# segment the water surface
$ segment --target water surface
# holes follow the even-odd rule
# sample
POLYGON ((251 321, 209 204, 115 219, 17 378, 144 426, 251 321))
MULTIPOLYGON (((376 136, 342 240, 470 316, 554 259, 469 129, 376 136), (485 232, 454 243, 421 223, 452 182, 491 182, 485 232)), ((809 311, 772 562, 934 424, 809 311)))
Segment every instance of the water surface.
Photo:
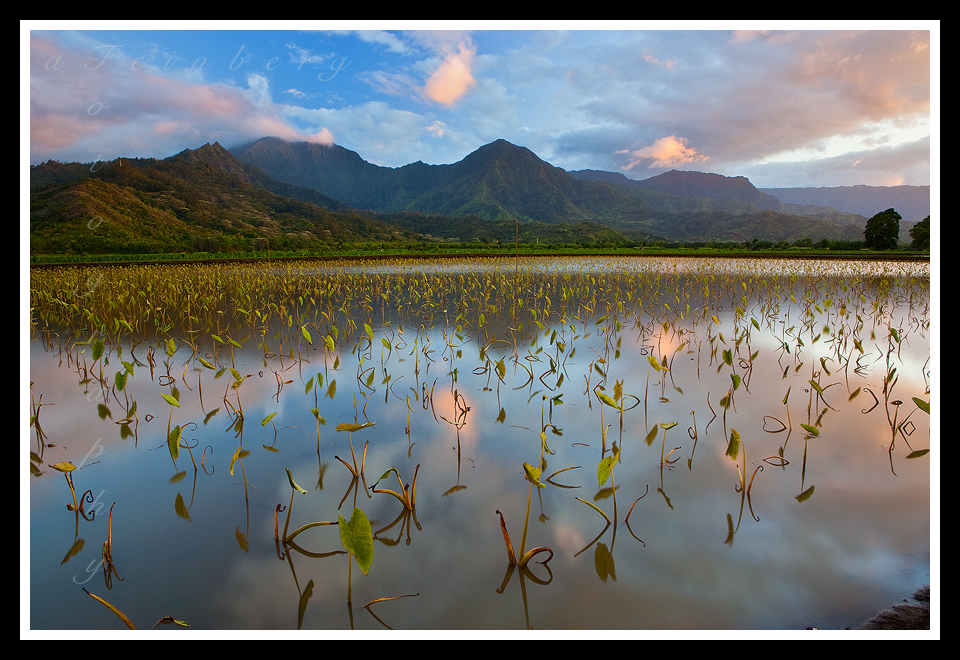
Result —
MULTIPOLYGON (((191 341, 168 354, 165 341, 185 327, 179 318, 165 336, 109 341, 101 363, 91 361, 90 329, 54 328, 36 315, 30 351, 31 394, 45 437, 29 437, 40 473, 30 479, 30 627, 34 629, 121 629, 122 621, 83 590, 109 600, 142 629, 169 615, 201 630, 355 629, 360 630, 793 630, 853 627, 930 581, 931 419, 913 400, 930 401, 930 303, 927 265, 881 263, 875 276, 859 262, 597 259, 358 264, 276 270, 278 278, 296 277, 296 285, 275 283, 261 308, 254 293, 246 315, 273 303, 285 310, 261 324, 192 328, 191 341), (374 530, 374 558, 368 575, 351 566, 334 525, 310 528, 289 547, 275 542, 275 528, 348 517, 355 506, 364 511, 374 530), (417 475, 415 511, 371 487, 392 467, 407 485, 417 475), (548 563, 510 569, 498 510, 517 549, 544 546, 553 553, 548 563), (90 490, 83 517, 67 509, 72 497, 64 476, 49 466, 70 460, 77 497, 90 490), (598 462, 619 449, 612 480, 599 484, 598 462), (174 461, 167 445, 168 429, 181 426, 184 446, 174 461), (115 572, 105 573, 101 555, 109 524, 115 572), (343 277, 349 278, 339 309, 324 296, 343 277), (543 489, 527 481, 523 463, 542 467, 543 489), (352 434, 335 429, 343 422, 376 423, 352 434), (134 363, 123 390, 117 390, 113 374, 134 363), (353 464, 352 454, 365 470, 359 481, 341 461, 353 464), (619 392, 622 412, 600 401, 619 392), (727 454, 733 434, 742 442, 734 458, 727 454), (216 334, 235 338, 239 346, 216 344, 216 334), (307 493, 293 493, 286 469, 307 493), (179 408, 161 398, 177 390, 179 408), (237 388, 230 368, 245 377, 237 388)), ((394 472, 379 487, 399 488, 394 472)))

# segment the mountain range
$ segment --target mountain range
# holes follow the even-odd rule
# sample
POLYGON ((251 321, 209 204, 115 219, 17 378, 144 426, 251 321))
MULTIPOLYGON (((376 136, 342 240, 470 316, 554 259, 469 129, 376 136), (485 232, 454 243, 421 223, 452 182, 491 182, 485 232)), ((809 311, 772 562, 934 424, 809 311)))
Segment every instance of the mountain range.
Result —
POLYGON ((823 240, 861 241, 867 217, 892 206, 902 214, 901 237, 915 221, 929 214, 929 187, 856 187, 845 198, 839 189, 797 189, 759 190, 745 178, 706 173, 673 171, 645 180, 631 180, 619 173, 590 170, 569 172, 545 162, 528 149, 500 139, 483 146, 456 163, 435 166, 419 162, 395 168, 374 165, 346 148, 266 137, 228 150, 216 142, 163 159, 120 159, 90 164, 47 162, 31 167, 31 253, 210 251, 257 248, 256 241, 276 249, 316 248, 318 243, 447 240, 535 240, 545 243, 618 243, 634 241, 723 242, 823 240))

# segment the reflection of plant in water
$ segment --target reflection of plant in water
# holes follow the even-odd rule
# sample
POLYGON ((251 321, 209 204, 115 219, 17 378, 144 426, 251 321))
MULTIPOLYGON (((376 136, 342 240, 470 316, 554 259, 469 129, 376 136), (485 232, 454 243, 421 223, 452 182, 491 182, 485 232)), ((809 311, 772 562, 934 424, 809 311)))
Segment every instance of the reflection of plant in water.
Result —
POLYGON ((73 481, 72 473, 76 470, 76 466, 72 463, 67 461, 51 465, 50 467, 64 474, 69 489, 73 500, 73 504, 68 506, 68 510, 79 512, 80 508, 77 501, 76 492, 73 481))
POLYGON ((417 464, 412 481, 410 484, 404 484, 400 476, 399 470, 395 467, 391 467, 379 477, 377 481, 371 488, 372 492, 377 493, 386 493, 392 495, 404 505, 405 509, 412 512, 415 511, 417 475, 421 464, 417 464), (400 486, 399 492, 384 488, 380 489, 376 488, 379 482, 386 478, 391 472, 395 474, 400 486))
POLYGON ((337 425, 336 430, 343 432, 348 432, 353 465, 348 464, 338 456, 334 456, 349 469, 355 479, 361 476, 364 472, 364 466, 366 450, 363 455, 364 458, 358 466, 352 440, 352 433, 375 425, 375 422, 367 422, 362 424, 354 423, 342 423, 337 425))
MULTIPOLYGON (((282 540, 286 543, 287 541, 292 539, 292 536, 288 536, 288 529, 295 493, 306 494, 307 491, 297 484, 294 480, 291 472, 289 468, 286 468, 289 483, 291 487, 291 494, 290 503, 287 508, 287 513, 282 540)), ((303 528, 296 530, 293 536, 296 536, 303 528)), ((275 535, 277 530, 276 519, 276 514, 275 517, 275 535)), ((278 511, 280 510, 278 505, 278 511)))
MULTIPOLYGON (((552 574, 548 565, 554 554, 551 548, 543 546, 539 546, 526 550, 526 543, 530 514, 533 486, 543 490, 546 486, 540 479, 541 470, 527 462, 523 462, 523 468, 525 479, 528 483, 528 494, 519 554, 515 550, 502 513, 497 509, 502 533, 507 553, 508 563, 507 571, 497 592, 503 593, 515 569, 520 569, 520 585, 524 609, 527 619, 527 627, 530 628, 529 615, 527 605, 525 577, 538 584, 545 585, 552 581, 552 574), (544 579, 537 576, 530 570, 529 562, 536 556, 545 553, 549 553, 545 560, 537 562, 546 567, 548 577, 544 579)), ((548 451, 545 432, 546 426, 542 426, 540 437, 540 457, 537 465, 544 465, 544 452, 548 451)))
POLYGON ((661 423, 660 426, 663 430, 662 441, 660 467, 670 466, 679 460, 679 456, 671 461, 670 456, 680 447, 675 447, 668 453, 664 455, 667 431, 677 425, 677 422, 671 422, 667 423, 661 423))
MULTIPOLYGON (((352 566, 354 560, 365 575, 369 573, 373 559, 373 541, 376 537, 373 533, 371 524, 365 513, 358 507, 354 507, 349 521, 339 514, 337 521, 316 521, 304 524, 291 532, 288 530, 294 495, 307 493, 293 478, 291 471, 288 467, 286 471, 291 489, 291 498, 282 535, 279 531, 278 514, 284 510, 281 504, 276 505, 274 516, 274 531, 278 557, 287 560, 297 583, 291 550, 308 557, 319 558, 335 556, 345 552, 353 559, 348 564, 347 607, 352 605, 352 566), (337 525, 343 550, 320 553, 306 550, 294 541, 298 536, 310 528, 337 525)), ((405 493, 406 498, 393 491, 374 488, 374 492, 387 492, 409 505, 411 509, 405 509, 401 517, 415 515, 415 487, 404 487, 401 480, 401 491, 405 493)), ((298 611, 298 629, 302 626, 305 609, 314 589, 314 583, 312 579, 300 593, 298 611)), ((369 608, 373 604, 402 598, 407 596, 393 596, 373 599, 364 606, 372 616, 385 625, 369 608)), ((382 479, 396 469, 392 468, 383 474, 382 479)), ((350 613, 352 623, 352 607, 350 613)))
POLYGON ((115 577, 120 580, 113 558, 112 551, 112 516, 114 504, 110 507, 108 518, 108 526, 107 537, 102 549, 102 557, 105 580, 107 589, 112 589, 112 578, 115 577))
POLYGON ((30 453, 30 469, 32 475, 37 476, 41 475, 40 466, 43 461, 43 456, 47 441, 46 436, 40 423, 40 417, 41 407, 48 404, 42 404, 42 394, 35 402, 33 398, 32 383, 31 384, 31 408, 30 425, 34 430, 36 437, 36 449, 30 453))
POLYGON ((497 593, 503 594, 512 576, 514 570, 519 569, 519 576, 521 593, 528 629, 530 627, 525 578, 530 580, 537 584, 546 585, 552 581, 552 574, 548 564, 553 555, 553 550, 547 547, 535 547, 524 552, 524 545, 526 541, 527 526, 529 519, 530 498, 529 495, 519 558, 515 551, 502 514, 498 508, 496 512, 500 519, 501 529, 505 544, 508 558, 508 567, 497 593), (535 556, 544 552, 549 553, 548 557, 539 563, 546 568, 548 575, 546 579, 538 577, 530 569, 529 563, 535 556))
MULTIPOLYGON (((890 321, 890 300, 903 296, 895 276, 877 283, 859 274, 837 286, 829 273, 772 277, 751 273, 747 260, 736 275, 717 273, 706 262, 688 279, 672 277, 667 271, 598 273, 571 268, 564 272, 529 272, 512 267, 505 275, 492 260, 489 270, 400 276, 337 263, 218 267, 127 267, 103 270, 102 284, 79 300, 64 300, 56 291, 81 276, 56 269, 31 274, 31 328, 80 375, 80 387, 102 398, 101 419, 107 419, 110 395, 125 407, 121 438, 137 419, 137 400, 125 399, 146 376, 154 383, 154 345, 146 348, 150 369, 135 371, 139 342, 156 340, 156 355, 166 356, 156 372, 170 410, 165 441, 176 468, 180 450, 197 446, 185 438, 186 425, 172 423, 173 408, 190 405, 175 385, 192 389, 188 369, 199 364, 200 375, 228 376, 222 399, 240 443, 230 463, 230 474, 250 456, 241 443, 245 408, 255 405, 255 374, 242 375, 244 355, 262 348, 264 371, 276 377, 275 404, 260 423, 274 425, 273 454, 288 450, 279 439, 274 410, 293 411, 280 397, 295 397, 282 374, 295 362, 313 400, 299 409, 312 412, 319 460, 322 386, 333 400, 340 360, 356 359, 356 372, 339 383, 354 390, 355 424, 340 424, 336 430, 349 433, 352 462, 339 458, 353 478, 339 506, 360 489, 369 442, 357 458, 351 435, 374 424, 357 417, 357 395, 370 402, 379 380, 384 403, 399 401, 383 421, 405 414, 408 458, 429 443, 411 430, 413 399, 457 430, 457 485, 443 495, 468 488, 460 479, 461 434, 485 438, 488 429, 467 427, 468 410, 484 410, 470 395, 470 374, 487 378, 483 392, 496 392, 497 429, 503 428, 509 410, 512 428, 526 428, 523 407, 514 413, 502 392, 527 393, 527 403, 542 395, 540 461, 523 464, 529 496, 519 552, 513 547, 503 515, 499 514, 509 564, 507 579, 518 568, 521 581, 550 582, 552 577, 542 581, 529 571, 539 553, 554 555, 548 547, 525 550, 534 485, 540 498, 541 522, 548 524, 549 487, 574 488, 551 480, 575 467, 563 467, 546 478, 547 428, 562 436, 551 417, 555 405, 565 414, 583 403, 599 413, 601 450, 597 465, 598 498, 613 495, 612 517, 587 499, 575 498, 599 512, 608 525, 593 542, 597 575, 616 580, 612 547, 598 541, 619 518, 617 487, 633 485, 624 477, 634 431, 625 412, 641 403, 615 376, 619 365, 633 371, 627 378, 647 377, 640 448, 655 452, 655 434, 663 434, 659 465, 663 496, 663 476, 677 464, 677 448, 666 451, 666 437, 676 422, 647 424, 647 403, 673 404, 687 395, 679 386, 685 373, 684 350, 695 361, 694 379, 706 387, 706 406, 712 414, 719 394, 728 455, 736 464, 742 515, 763 465, 786 466, 786 442, 760 465, 750 465, 737 429, 753 413, 768 356, 785 386, 783 421, 766 409, 759 416, 766 434, 794 431, 788 397, 802 386, 810 396, 803 428, 800 502, 810 498, 814 489, 805 483, 807 453, 827 431, 830 412, 845 410, 836 388, 846 377, 850 398, 868 396, 886 412, 890 433, 889 450, 908 442, 929 409, 929 393, 904 392, 902 373, 911 333, 927 330, 927 320, 890 321), (410 359, 417 386, 396 394, 395 364, 410 359), (577 352, 590 356, 581 399, 569 385, 579 381, 577 352), (885 356, 882 391, 860 383, 885 356), (453 406, 444 415, 436 383, 449 377, 453 406), (178 383, 174 358, 183 359, 182 345, 193 349, 178 383), (75 336, 59 347, 58 327, 83 328, 75 336), (638 350, 631 351, 623 326, 634 326, 638 350), (312 356, 322 356, 324 368, 305 374, 312 356), (121 350, 127 351, 119 370, 106 367, 121 350), (463 353, 475 341, 478 356, 472 366, 463 353), (657 377, 661 388, 649 402, 649 387, 657 377), (619 419, 619 434, 609 435, 614 413, 619 419), (886 344, 878 354, 870 351, 870 340, 886 344), (701 369, 701 353, 717 369, 701 369), (448 372, 435 379, 425 375, 439 368, 448 372), (444 341, 433 336, 435 316, 444 341), (379 365, 372 350, 380 338, 379 365), (267 362, 279 355, 280 369, 267 362)), ((388 468, 365 494, 389 494, 402 504, 400 515, 371 538, 399 524, 416 523, 415 502, 419 461, 407 484, 398 468, 388 468), (400 487, 383 487, 392 471, 400 487)), ((340 518, 289 528, 297 487, 288 471, 292 492, 281 534, 278 505, 273 517, 278 556, 292 565, 294 556, 321 557, 345 552, 309 553, 297 544, 309 528, 351 522, 340 518)), ((30 421, 38 439, 30 469, 37 475, 47 443, 36 404, 30 421)), ((709 443, 710 419, 700 435, 695 418, 687 433, 695 445, 709 443)), ((317 586, 312 581, 299 591, 301 616, 317 586)), ((79 519, 87 497, 76 498, 70 473, 65 472, 79 519)), ((243 482, 250 531, 250 504, 245 470, 243 482)), ((730 542, 741 523, 729 515, 730 542)), ((198 379, 201 410, 207 384, 198 379)), ((910 448, 910 460, 930 451, 910 448)), ((623 520, 628 526, 638 498, 623 520)), ((703 389, 694 394, 700 412, 703 389)))
MULTIPOLYGON (((534 557, 545 552, 550 554, 545 560, 538 562, 544 565, 548 564, 553 555, 553 551, 549 547, 541 546, 535 547, 525 551, 524 546, 521 545, 519 558, 515 551, 502 514, 499 509, 496 512, 499 516, 508 558, 508 563, 510 567, 518 567, 524 570, 534 557)), ((529 511, 529 505, 527 511, 528 515, 524 526, 523 539, 525 544, 529 511)), ((538 484, 538 488, 543 486, 538 484)))
MULTIPOLYGON (((743 458, 742 464, 737 464, 739 479, 735 490, 741 494, 740 513, 735 528, 732 522, 732 516, 728 513, 728 535, 726 543, 731 544, 735 533, 738 528, 742 514, 745 500, 755 520, 760 521, 753 513, 751 495, 753 484, 757 474, 763 470, 763 464, 758 464, 751 476, 748 483, 746 479, 747 469, 746 447, 737 429, 731 429, 730 436, 725 455, 736 462, 738 457, 742 454, 743 458)), ((780 467, 784 467, 789 464, 782 455, 765 457, 763 462, 780 467)))
MULTIPOLYGON (((131 630, 136 630, 137 628, 129 618, 120 610, 115 606, 101 597, 94 594, 83 588, 83 591, 102 604, 119 617, 124 624, 131 630)), ((164 616, 151 627, 154 628, 161 625, 175 625, 183 627, 190 627, 190 624, 170 616, 164 616)))

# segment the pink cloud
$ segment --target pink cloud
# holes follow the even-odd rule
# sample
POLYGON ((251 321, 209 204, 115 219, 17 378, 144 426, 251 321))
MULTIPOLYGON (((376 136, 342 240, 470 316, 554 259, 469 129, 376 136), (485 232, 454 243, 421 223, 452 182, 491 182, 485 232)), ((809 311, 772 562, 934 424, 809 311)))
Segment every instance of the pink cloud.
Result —
POLYGON ((701 154, 695 149, 689 146, 686 138, 682 138, 674 135, 657 138, 652 145, 636 150, 618 150, 618 154, 630 155, 631 160, 623 169, 631 169, 647 160, 651 161, 648 168, 656 168, 673 167, 694 162, 706 162, 710 160, 708 156, 701 154))
POLYGON ((160 76, 141 64, 125 61, 121 55, 94 61, 86 54, 63 49, 52 40, 35 35, 31 37, 30 123, 32 160, 45 159, 61 153, 81 162, 130 154, 134 144, 156 157, 163 157, 189 146, 198 146, 205 141, 237 140, 271 135, 287 139, 332 142, 332 136, 324 129, 309 137, 293 128, 271 101, 263 79, 251 78, 244 88, 160 76))
POLYGON ((450 51, 446 53, 443 61, 426 82, 424 86, 424 94, 430 99, 444 105, 452 105, 465 95, 476 83, 471 71, 472 63, 475 53, 475 48, 461 43, 456 52, 450 51))
POLYGON ((307 142, 329 146, 334 145, 334 136, 328 129, 324 128, 318 132, 305 138, 307 142))

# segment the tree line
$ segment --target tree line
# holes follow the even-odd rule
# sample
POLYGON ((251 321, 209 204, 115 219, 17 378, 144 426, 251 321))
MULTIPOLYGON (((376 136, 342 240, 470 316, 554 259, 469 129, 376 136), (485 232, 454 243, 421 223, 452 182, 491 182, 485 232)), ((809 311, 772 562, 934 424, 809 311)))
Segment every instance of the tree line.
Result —
MULTIPOLYGON (((901 215, 893 208, 889 208, 875 215, 867 221, 864 233, 864 241, 866 248, 874 250, 892 250, 897 248, 899 237, 901 215)), ((911 248, 917 250, 930 250, 930 215, 910 229, 911 248)))

